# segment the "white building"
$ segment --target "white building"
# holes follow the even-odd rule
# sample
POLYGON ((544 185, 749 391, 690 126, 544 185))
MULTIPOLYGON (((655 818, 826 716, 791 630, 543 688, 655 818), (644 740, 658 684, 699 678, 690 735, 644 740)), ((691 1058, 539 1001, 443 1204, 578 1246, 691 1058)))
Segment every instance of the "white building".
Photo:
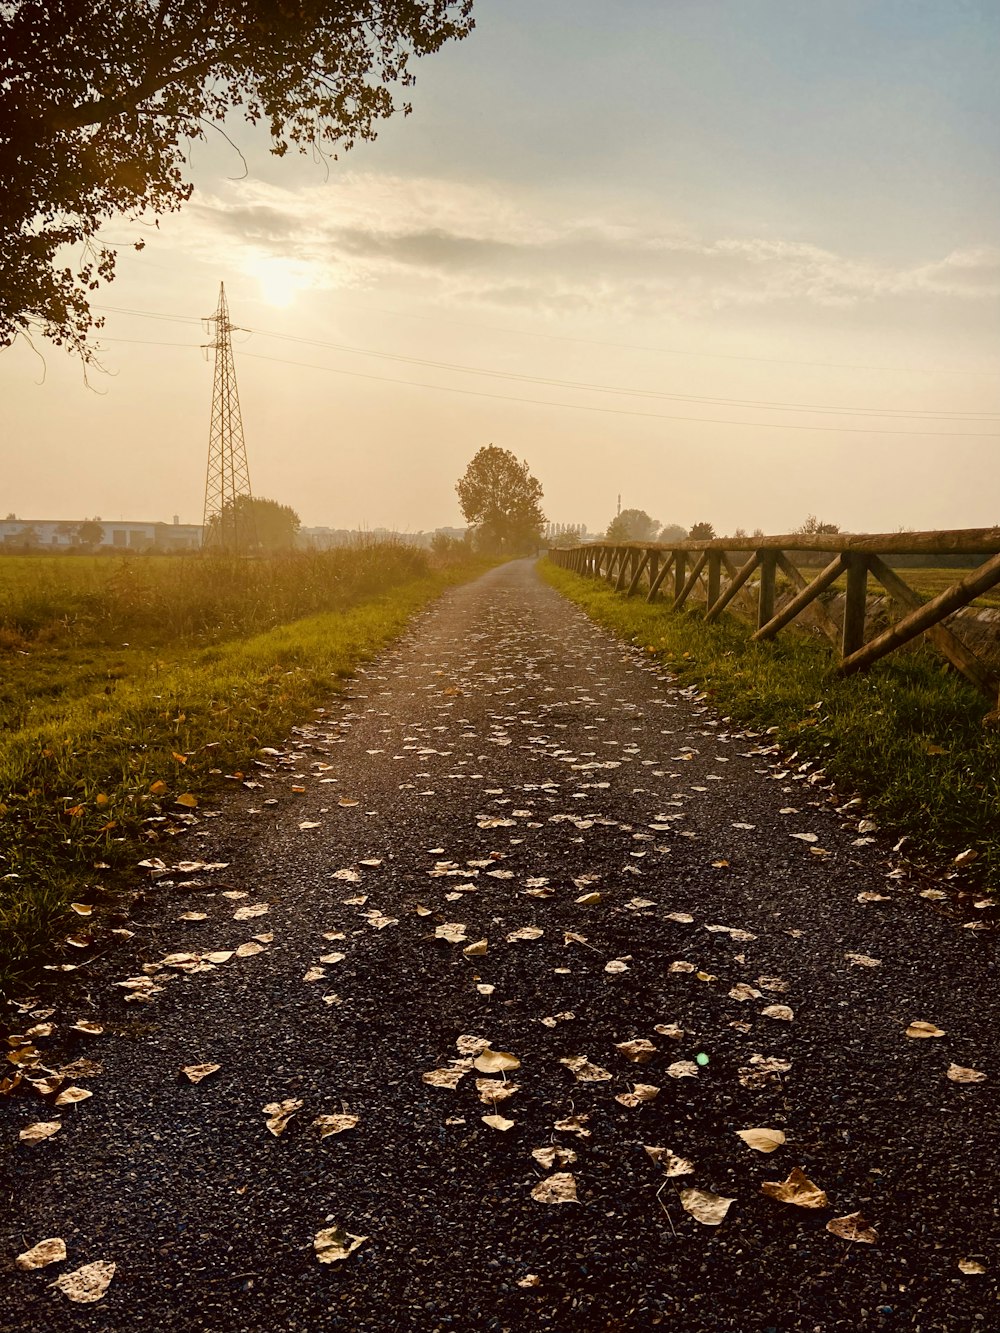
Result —
POLYGON ((19 519, 10 515, 0 522, 0 546, 8 551, 35 550, 58 551, 72 549, 151 551, 183 551, 200 549, 202 538, 202 525, 180 524, 178 516, 174 516, 173 523, 124 521, 19 519), (96 523, 101 530, 99 541, 80 542, 80 529, 83 522, 96 523))

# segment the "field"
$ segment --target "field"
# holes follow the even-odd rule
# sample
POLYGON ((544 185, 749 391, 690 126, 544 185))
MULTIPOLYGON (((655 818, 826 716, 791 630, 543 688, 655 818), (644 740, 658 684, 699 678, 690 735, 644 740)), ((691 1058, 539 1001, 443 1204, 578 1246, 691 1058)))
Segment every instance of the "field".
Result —
POLYGON ((483 568, 465 562, 435 568, 427 554, 395 543, 249 562, 182 557, 0 559, 0 987, 31 972, 74 917, 68 904, 94 902, 155 838, 158 821, 183 820, 185 809, 251 763, 260 747, 283 740, 290 726, 330 699, 341 679, 400 632, 414 612, 445 587, 483 568))
MULTIPOLYGON (((929 600, 943 592, 968 574, 971 569, 956 567, 942 568, 914 566, 893 566, 901 578, 923 598, 929 600)), ((1000 584, 973 600, 974 607, 1000 607, 1000 584)), ((800 566, 801 571, 807 580, 815 577, 823 566, 817 565, 800 566)), ((869 595, 881 595, 884 591, 876 579, 871 575, 868 586, 869 595)), ((842 575, 832 586, 835 591, 843 592, 846 587, 846 575, 842 575)))
POLYGON ((1000 885, 1000 727, 982 725, 990 704, 934 654, 923 649, 890 657, 865 674, 845 679, 834 676, 829 646, 798 632, 785 632, 772 642, 751 643, 751 626, 728 614, 706 626, 699 608, 675 614, 665 607, 615 593, 605 581, 581 577, 543 561, 543 577, 582 606, 595 620, 643 647, 676 674, 682 684, 699 686, 720 711, 771 735, 796 761, 817 760, 845 794, 860 793, 869 814, 887 828, 910 836, 912 850, 941 865, 967 849, 976 853, 967 882, 997 890, 1000 885))

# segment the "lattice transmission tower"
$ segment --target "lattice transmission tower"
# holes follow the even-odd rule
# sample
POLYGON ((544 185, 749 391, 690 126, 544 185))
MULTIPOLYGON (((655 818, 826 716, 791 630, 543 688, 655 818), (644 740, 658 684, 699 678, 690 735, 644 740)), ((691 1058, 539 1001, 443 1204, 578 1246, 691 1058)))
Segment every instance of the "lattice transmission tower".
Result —
POLYGON ((203 346, 215 352, 213 396, 204 508, 203 548, 220 550, 243 555, 253 553, 257 547, 250 478, 239 400, 231 338, 232 330, 224 284, 220 284, 219 304, 216 313, 204 322, 215 330, 212 340, 203 346))

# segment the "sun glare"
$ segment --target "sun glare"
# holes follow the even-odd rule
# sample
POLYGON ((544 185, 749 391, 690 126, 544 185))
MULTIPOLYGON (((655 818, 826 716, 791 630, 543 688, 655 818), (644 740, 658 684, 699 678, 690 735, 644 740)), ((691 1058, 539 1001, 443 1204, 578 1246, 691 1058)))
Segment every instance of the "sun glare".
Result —
POLYGON ((258 280, 262 299, 274 307, 287 307, 293 302, 298 293, 309 286, 309 278, 302 264, 291 261, 269 258, 254 260, 250 273, 258 280))

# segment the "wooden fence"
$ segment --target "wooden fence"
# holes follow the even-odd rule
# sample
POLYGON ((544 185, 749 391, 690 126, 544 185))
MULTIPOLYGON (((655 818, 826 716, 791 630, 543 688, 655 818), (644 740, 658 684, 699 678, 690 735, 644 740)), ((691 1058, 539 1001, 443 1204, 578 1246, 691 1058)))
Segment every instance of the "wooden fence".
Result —
POLYGON ((584 576, 604 577, 628 597, 644 591, 649 603, 660 598, 676 612, 693 599, 704 602, 706 623, 710 623, 739 598, 755 622, 754 640, 768 640, 804 612, 833 643, 839 655, 838 673, 849 676, 922 635, 991 700, 997 700, 1000 684, 998 673, 945 623, 951 615, 1000 582, 1000 528, 911 533, 813 536, 794 535, 657 544, 601 542, 548 552, 552 562, 584 576), (884 558, 896 555, 919 555, 931 566, 935 557, 957 555, 989 557, 941 593, 926 602, 884 558), (879 582, 900 614, 897 620, 865 642, 866 618, 870 577, 879 582), (821 598, 842 575, 846 576, 842 613, 836 619, 821 598), (791 557, 793 552, 812 560, 826 556, 823 567, 811 579, 791 557))

